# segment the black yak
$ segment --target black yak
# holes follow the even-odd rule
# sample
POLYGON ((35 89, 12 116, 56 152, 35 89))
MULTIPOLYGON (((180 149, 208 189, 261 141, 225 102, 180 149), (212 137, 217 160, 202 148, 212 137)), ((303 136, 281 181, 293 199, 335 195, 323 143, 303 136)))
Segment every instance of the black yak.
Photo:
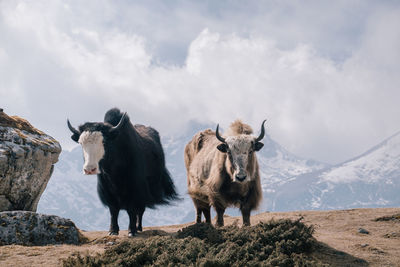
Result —
POLYGON ((259 137, 252 136, 252 130, 250 126, 237 120, 230 127, 225 137, 220 137, 218 125, 215 133, 210 129, 197 133, 189 143, 185 146, 185 164, 187 169, 188 191, 192 199, 195 206, 197 215, 196 222, 200 224, 202 212, 204 215, 207 223, 211 223, 210 212, 210 206, 214 207, 217 213, 217 226, 223 226, 224 222, 223 217, 226 208, 232 205, 240 208, 242 215, 243 225, 250 225, 250 212, 258 206, 262 197, 259 168, 256 156, 254 152, 260 150, 264 145, 260 142, 265 134, 264 126, 265 120, 262 124, 259 137))
POLYGON ((146 207, 153 208, 159 204, 168 204, 173 200, 178 199, 174 184, 165 165, 165 159, 158 132, 153 128, 142 125, 132 125, 127 113, 121 113, 119 109, 114 108, 105 113, 104 122, 88 122, 78 127, 78 130, 71 126, 68 119, 67 124, 73 134, 71 138, 82 146, 84 158, 83 172, 88 175, 97 174, 97 191, 102 203, 108 207, 111 214, 110 235, 119 235, 118 216, 120 210, 126 210, 129 216, 129 236, 134 236, 137 230, 142 231, 142 217, 146 207))

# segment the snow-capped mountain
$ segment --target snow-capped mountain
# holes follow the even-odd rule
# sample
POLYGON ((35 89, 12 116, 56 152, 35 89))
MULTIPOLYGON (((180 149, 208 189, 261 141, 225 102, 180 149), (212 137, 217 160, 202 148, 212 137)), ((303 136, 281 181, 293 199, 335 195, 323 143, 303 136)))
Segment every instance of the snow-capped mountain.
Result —
POLYGON ((356 158, 326 169, 298 176, 280 188, 272 202, 272 207, 276 210, 329 209, 338 209, 367 207, 400 206, 400 132, 399 132, 356 158))
POLYGON ((261 181, 263 192, 263 202, 259 209, 261 211, 275 210, 274 204, 273 200, 275 196, 285 184, 291 181, 300 175, 324 169, 330 166, 330 165, 312 160, 307 160, 296 156, 289 152, 273 140, 267 135, 263 138, 264 147, 257 155, 260 167, 261 177, 261 181))
MULTIPOLYGON (((59 157, 59 161, 55 166, 54 172, 40 200, 38 207, 38 212, 58 215, 72 219, 79 228, 87 230, 104 230, 109 228, 109 216, 108 209, 102 205, 97 195, 97 176, 86 176, 82 174, 83 159, 81 150, 79 146, 70 151, 63 151, 59 157)), ((191 199, 187 194, 186 171, 183 158, 184 147, 196 132, 208 128, 214 128, 214 125, 205 125, 193 122, 185 133, 177 137, 163 137, 162 142, 166 156, 167 166, 172 175, 175 184, 183 200, 178 202, 173 206, 164 206, 154 210, 147 209, 144 214, 143 220, 144 226, 173 224, 189 222, 195 220, 195 211, 191 199)), ((276 195, 280 187, 289 182, 296 176, 329 167, 328 165, 311 160, 302 159, 290 153, 266 135, 263 141, 265 145, 261 151, 257 153, 260 166, 264 196, 264 202, 260 211, 271 208, 271 197, 276 195)), ((127 229, 128 219, 125 211, 121 211, 119 222, 121 229, 127 229)), ((239 214, 237 209, 228 209, 227 213, 233 215, 239 214)))

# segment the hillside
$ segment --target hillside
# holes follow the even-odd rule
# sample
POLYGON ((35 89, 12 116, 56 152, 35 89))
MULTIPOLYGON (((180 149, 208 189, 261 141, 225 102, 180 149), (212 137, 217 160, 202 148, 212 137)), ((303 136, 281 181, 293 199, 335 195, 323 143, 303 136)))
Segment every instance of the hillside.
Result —
MULTIPOLYGON (((377 209, 360 209, 325 211, 272 212, 259 214, 252 217, 252 224, 271 220, 284 218, 297 220, 302 217, 302 221, 307 225, 313 225, 315 229, 314 236, 318 242, 316 250, 312 253, 311 257, 331 266, 399 266, 400 258, 400 208, 381 208, 377 209), (359 227, 368 230, 369 234, 359 233, 359 227)), ((122 231, 119 237, 109 237, 105 231, 96 231, 94 232, 82 232, 88 239, 87 243, 79 246, 69 245, 43 246, 26 247, 13 245, 0 247, 0 266, 61 266, 61 260, 78 253, 94 255, 98 253, 103 253, 106 249, 114 246, 127 239, 127 231, 122 231)), ((156 235, 168 235, 173 234, 183 227, 190 225, 188 224, 157 227, 145 227, 144 232, 134 238, 145 238, 156 235)), ((240 224, 241 220, 239 217, 226 217, 226 225, 240 224)))

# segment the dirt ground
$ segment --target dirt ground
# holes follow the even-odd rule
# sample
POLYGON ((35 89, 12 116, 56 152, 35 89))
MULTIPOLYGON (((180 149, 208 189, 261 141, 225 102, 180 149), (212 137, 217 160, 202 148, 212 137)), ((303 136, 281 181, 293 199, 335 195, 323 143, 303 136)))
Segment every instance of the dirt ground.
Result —
MULTIPOLYGON (((302 222, 308 225, 313 225, 315 229, 314 236, 319 243, 317 250, 311 256, 333 266, 400 266, 400 208, 381 208, 377 209, 360 209, 325 211, 274 212, 255 215, 250 218, 253 225, 259 222, 282 218, 297 219, 303 217, 302 222), (366 229, 369 233, 360 233, 359 228, 366 229), (377 218, 386 217, 386 218, 376 221, 377 218)), ((127 231, 121 231, 119 236, 107 236, 107 231, 81 232, 90 242, 79 246, 73 245, 29 246, 20 246, 16 245, 0 246, 0 266, 62 266, 61 260, 78 253, 94 255, 103 252, 108 247, 127 238, 127 231)), ((143 232, 138 234, 136 238, 146 238, 153 235, 170 235, 191 224, 163 226, 159 227, 145 227, 143 232)), ((241 218, 225 216, 225 225, 237 224, 241 226, 241 218)))

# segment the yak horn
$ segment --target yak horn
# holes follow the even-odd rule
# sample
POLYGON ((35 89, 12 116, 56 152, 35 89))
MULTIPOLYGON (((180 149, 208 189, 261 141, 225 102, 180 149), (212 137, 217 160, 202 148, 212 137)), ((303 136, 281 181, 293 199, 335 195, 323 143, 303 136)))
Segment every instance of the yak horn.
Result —
POLYGON ((257 142, 263 139, 264 135, 265 135, 265 131, 264 124, 266 121, 265 119, 262 123, 261 127, 261 131, 260 135, 256 138, 255 142, 257 142))
POLYGON ((116 126, 111 128, 110 132, 118 131, 122 126, 125 119, 127 113, 125 112, 122 116, 119 122, 116 126))
POLYGON ((220 136, 219 131, 219 125, 218 123, 216 130, 216 138, 220 141, 224 143, 225 143, 225 139, 224 138, 220 136))
POLYGON ((68 127, 72 133, 79 135, 80 135, 80 132, 73 127, 70 122, 68 118, 67 120, 67 123, 68 127))

